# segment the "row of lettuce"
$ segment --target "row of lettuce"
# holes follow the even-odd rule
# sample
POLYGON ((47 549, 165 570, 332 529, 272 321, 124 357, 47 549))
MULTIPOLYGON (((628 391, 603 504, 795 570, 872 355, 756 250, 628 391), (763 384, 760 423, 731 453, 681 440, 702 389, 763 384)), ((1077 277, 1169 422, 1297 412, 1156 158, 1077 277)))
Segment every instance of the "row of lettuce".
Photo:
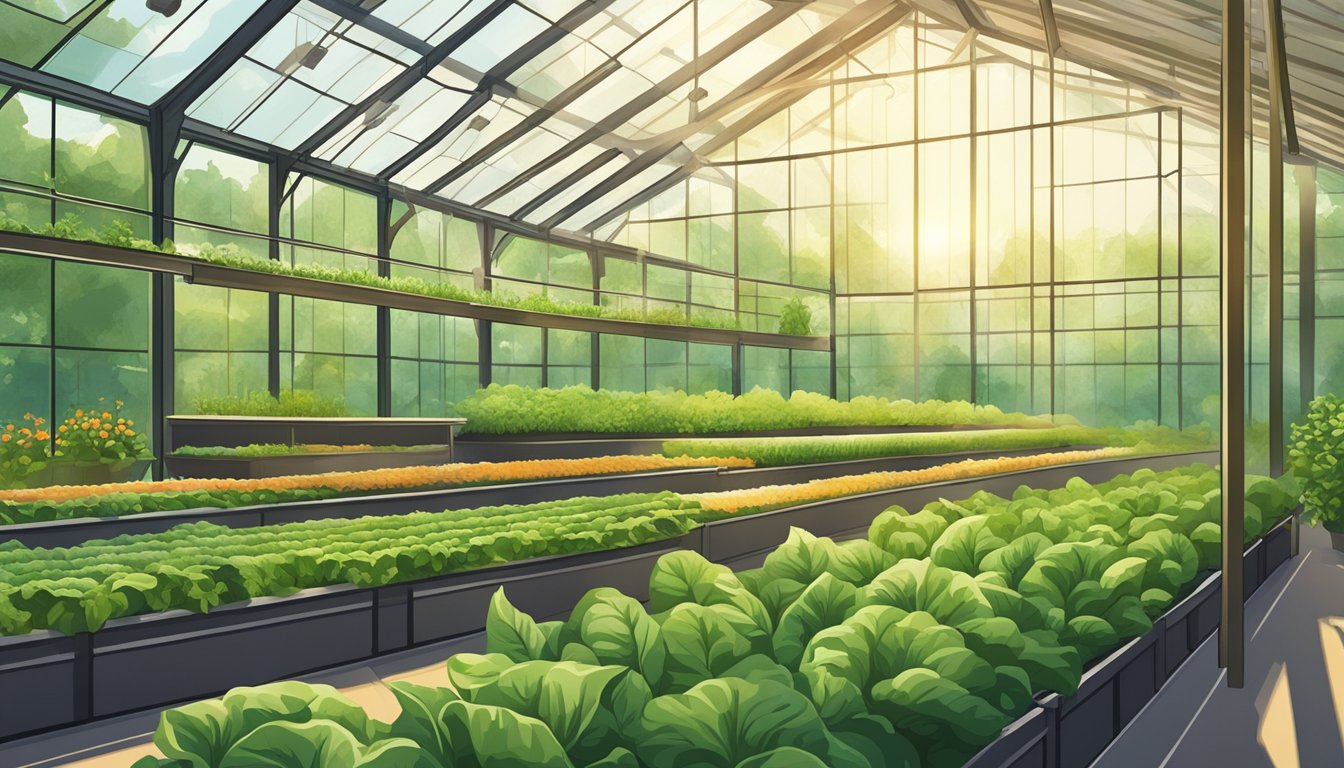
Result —
POLYGON ((43 628, 69 633, 98 630, 110 619, 176 609, 204 612, 219 605, 259 597, 287 595, 302 589, 340 584, 379 586, 540 557, 622 548, 678 537, 708 521, 859 492, 1069 463, 1097 457, 1085 452, 981 460, 901 473, 879 473, 802 484, 683 496, 668 492, 580 498, 544 503, 345 519, 330 519, 235 529, 204 522, 179 525, 163 533, 120 536, 67 548, 26 548, 14 540, 0 545, 0 635, 16 635, 43 628))
MULTIPOLYGON (((81 486, 62 486, 0 491, 0 525, 88 517, 102 517, 199 508, 220 508, 330 499, 371 494, 411 492, 494 484, 701 467, 737 468, 980 451, 1038 449, 1090 445, 1131 445, 1142 450, 1166 450, 1183 445, 1169 440, 1160 445, 1143 440, 1146 433, 1071 427, 1056 427, 1030 430, 989 430, 960 432, 710 441, 668 441, 661 456, 612 456, 583 459, 532 460, 406 467, 257 479, 188 479, 81 486)), ((284 448, 272 452, 257 450, 258 455, 287 453, 284 448)))
MULTIPOLYGON (((1217 562, 1219 474, 1204 465, 1158 474, 1146 470, 1094 486, 1077 479, 1053 491, 1019 489, 1010 500, 980 492, 960 502, 936 501, 914 515, 893 507, 876 518, 865 540, 837 542, 796 530, 757 569, 736 573, 686 550, 663 556, 651 572, 648 606, 611 588, 592 589, 565 620, 539 623, 512 607, 501 589, 489 606, 486 654, 458 654, 448 661, 449 688, 391 683, 401 713, 390 723, 375 720, 331 688, 291 683, 244 689, 164 713, 154 739, 164 758, 146 757, 135 767, 168 766, 545 766, 557 768, 878 768, 959 766, 1046 692, 1074 693, 1086 663, 1151 628, 1151 622, 1217 562)), ((1260 536, 1296 504, 1292 494, 1268 478, 1250 478, 1248 482, 1247 540, 1260 536)))
MULTIPOLYGON (((787 397, 772 390, 757 388, 738 396, 715 390, 696 395, 678 391, 631 392, 599 389, 580 384, 556 389, 493 384, 468 396, 453 407, 454 414, 468 419, 462 434, 505 435, 570 433, 641 434, 709 434, 823 427, 882 427, 984 425, 1041 427, 1053 424, 1052 419, 1005 412, 991 405, 977 405, 962 401, 913 401, 864 396, 841 402, 817 393, 798 391, 787 397)), ((305 390, 292 390, 275 397, 265 392, 196 400, 193 404, 197 413, 209 415, 268 417, 325 417, 350 415, 341 400, 305 390)))

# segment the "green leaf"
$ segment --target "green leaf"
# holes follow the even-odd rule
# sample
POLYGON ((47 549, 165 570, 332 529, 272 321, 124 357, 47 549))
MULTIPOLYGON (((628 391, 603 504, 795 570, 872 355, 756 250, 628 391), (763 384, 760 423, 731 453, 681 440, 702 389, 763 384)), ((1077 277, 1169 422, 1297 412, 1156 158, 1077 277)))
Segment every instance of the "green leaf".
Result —
POLYGON ((822 574, 786 609, 778 622, 773 638, 773 648, 777 659, 785 666, 796 669, 802 658, 807 642, 818 632, 828 627, 840 624, 854 607, 857 589, 851 584, 828 574, 822 574))
POLYGON ((933 564, 972 575, 979 573, 979 564, 988 554, 1005 546, 1006 542, 990 529, 989 520, 981 515, 957 520, 947 527, 930 548, 929 558, 933 564))
POLYGON ((716 581, 722 576, 732 576, 731 570, 725 566, 711 563, 698 553, 688 550, 680 550, 659 557, 650 575, 650 609, 660 614, 682 603, 706 604, 717 591, 716 581))
POLYGON ((446 704, 440 717, 454 751, 452 762, 444 764, 460 768, 515 768, 522 765, 531 768, 573 768, 564 749, 546 726, 540 721, 500 707, 456 701, 446 704))
POLYGON ((749 623, 749 619, 734 608, 726 605, 706 606, 687 603, 675 607, 662 622, 662 636, 667 649, 667 657, 663 690, 671 692, 684 691, 705 680, 716 677, 736 663, 738 659, 751 653, 751 644, 724 615, 729 611, 738 615, 738 625, 749 623))
POLYGON ((519 611, 510 603, 502 587, 491 597, 486 623, 487 642, 486 649, 488 653, 500 653, 517 662, 549 658, 546 636, 531 617, 519 611))
POLYGON ((218 764, 218 768, 312 768, 316 766, 349 766, 353 768, 431 768, 434 764, 429 756, 412 741, 401 739, 390 739, 365 747, 348 731, 331 721, 315 720, 301 723, 278 721, 263 724, 239 739, 229 750, 218 764))
POLYGON ((734 768, 742 761, 780 747, 791 746, 814 756, 826 755, 828 751, 828 732, 806 698, 790 687, 768 681, 755 683, 739 678, 704 681, 685 693, 661 696, 649 703, 644 712, 644 734, 636 748, 641 761, 651 768, 734 768))
POLYGON ((924 611, 930 613, 941 623, 952 626, 974 618, 985 618, 992 615, 992 609, 974 579, 967 574, 934 565, 927 560, 904 560, 881 574, 857 594, 856 606, 884 605, 900 608, 907 612, 924 611))
POLYGON ((569 662, 529 661, 504 669, 493 681, 461 691, 463 698, 473 703, 502 707, 544 723, 557 740, 568 749, 576 744, 593 719, 607 687, 624 670, 615 666, 591 666, 569 662))
POLYGON ((835 542, 827 538, 819 538, 800 528, 791 528, 785 542, 774 549, 765 559, 763 567, 765 575, 771 579, 786 579, 810 585, 819 576, 829 571, 836 556, 835 542))
POLYGON ((738 763, 736 768, 832 768, 815 755, 793 747, 781 747, 748 758, 738 763))

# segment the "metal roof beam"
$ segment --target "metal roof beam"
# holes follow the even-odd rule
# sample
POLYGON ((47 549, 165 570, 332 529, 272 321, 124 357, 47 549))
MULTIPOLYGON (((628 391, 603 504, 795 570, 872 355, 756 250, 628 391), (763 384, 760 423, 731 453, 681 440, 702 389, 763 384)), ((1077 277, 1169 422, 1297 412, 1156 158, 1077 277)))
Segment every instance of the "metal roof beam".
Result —
POLYGON ((350 122, 366 112, 377 102, 391 102, 407 92, 418 82, 427 76, 457 49, 497 17, 512 4, 511 0, 495 0, 469 22, 438 44, 416 64, 406 69, 375 92, 356 104, 349 105, 294 150, 296 155, 307 156, 312 154, 341 131, 350 122))
POLYGON ((1297 133, 1287 55, 1281 0, 1266 0, 1265 32, 1268 61, 1269 77, 1274 78, 1278 96, 1276 106, 1279 110, 1285 137, 1285 150, 1291 154, 1298 154, 1300 150, 1297 133))
POLYGON ((298 4, 298 0, 268 0, 191 73, 152 105, 163 114, 166 122, 180 125, 188 108, 201 96, 217 83, 239 60, 298 4))
MULTIPOLYGON (((699 149, 699 155, 707 156, 726 146, 748 131, 805 97, 811 89, 790 89, 759 105, 727 130, 716 136, 699 149)), ((813 69, 820 70, 833 66, 859 48, 875 39, 911 13, 910 7, 902 3, 894 6, 892 10, 846 39, 843 44, 833 47, 831 55, 825 59, 813 63, 813 69)), ((583 231, 593 231, 620 214, 654 197, 658 194, 692 175, 696 169, 691 167, 682 167, 658 182, 615 206, 585 226, 583 231)))
POLYGON ((1062 47, 1053 5, 1053 0, 1038 0, 1044 33, 1047 44, 1047 53, 1053 57, 1061 55, 1062 47))
POLYGON ((745 81, 735 90, 713 105, 694 122, 673 132, 657 146, 643 153, 635 160, 566 206, 542 224, 542 228, 550 228, 571 217, 682 146, 682 142, 703 126, 729 113, 759 95, 760 91, 795 68, 802 68, 794 77, 805 79, 828 69, 851 49, 843 43, 846 37, 861 29, 866 32, 865 40, 889 29, 910 11, 904 3, 891 3, 887 0, 868 0, 783 56, 771 66, 745 81))
MULTIPOLYGON (((796 13, 803 6, 791 3, 774 6, 709 51, 704 53, 696 60, 687 63, 653 87, 626 102, 606 117, 571 141, 475 204, 483 207, 511 192, 588 144, 597 141, 639 114, 664 96, 695 77, 702 69, 715 65, 737 51, 744 45, 796 13)), ((427 191, 436 192, 452 180, 451 173, 428 187, 427 191)))
POLYGON ((67 101, 104 112, 115 117, 146 123, 149 118, 149 108, 125 98, 39 70, 35 70, 0 59, 0 83, 6 83, 20 89, 67 101))
POLYGON ((369 11, 343 0, 308 0, 313 4, 338 16, 358 26, 382 37, 422 56, 428 56, 433 50, 433 46, 399 27, 375 16, 369 11))
MULTIPOLYGON (((504 84, 513 73, 598 13, 606 9, 615 0, 593 0, 579 7, 495 66, 482 79, 477 90, 466 104, 413 148, 380 172, 379 177, 391 179, 449 135, 463 122, 491 100, 494 88, 498 84, 504 84)), ((571 87, 554 99, 544 109, 553 109, 552 104, 566 103, 576 97, 581 91, 562 99, 575 88, 571 87)), ((590 85, 596 80, 590 74, 578 82, 590 85)), ((479 161, 489 156, 476 152, 471 160, 479 161)), ((609 71, 610 63, 597 69, 604 75, 609 71)), ((540 108, 534 115, 546 111, 540 108)))

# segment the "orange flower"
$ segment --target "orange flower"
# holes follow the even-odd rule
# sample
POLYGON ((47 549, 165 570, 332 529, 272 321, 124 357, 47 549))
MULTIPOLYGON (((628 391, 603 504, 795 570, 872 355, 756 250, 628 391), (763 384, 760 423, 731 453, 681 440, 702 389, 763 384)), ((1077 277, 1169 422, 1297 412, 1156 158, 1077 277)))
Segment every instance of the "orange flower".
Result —
POLYGON ((729 513, 774 509, 840 497, 893 489, 907 486, 947 481, 1129 455, 1136 451, 1129 448, 1106 448, 1092 451, 1069 451, 1018 457, 1004 457, 989 459, 969 459, 918 470, 878 472, 817 480, 798 484, 769 486, 733 491, 685 495, 690 499, 698 501, 704 509, 729 513))
POLYGON ((124 425, 119 425, 115 427, 115 432, 119 433, 123 433, 126 429, 124 425))
POLYGON ((84 414, 83 410, 81 409, 76 409, 75 414, 75 418, 83 418, 84 414))
POLYGON ((127 420, 126 425, 129 427, 134 425, 134 421, 130 420, 127 420))
POLYGON ((120 418, 116 421, 118 425, 124 425, 126 421, 124 418, 120 418))
POLYGON ((84 430, 88 430, 89 428, 89 422, 85 421, 80 424, 80 429, 84 430))
POLYGON ((45 441, 49 439, 51 435, 47 432, 41 430, 36 433, 35 438, 39 441, 45 441))
POLYGON ((111 417, 111 413, 106 411, 105 410, 102 414, 102 418, 105 419, 110 419, 111 417))
POLYGON ((26 420, 32 420, 34 417, 32 413, 30 412, 24 412, 26 413, 22 416, 26 420))
POLYGON ((497 483, 702 467, 752 467, 751 460, 736 458, 667 458, 660 456, 610 456, 584 459, 557 459, 438 465, 252 479, 215 479, 203 478, 82 486, 66 486, 0 491, 0 499, 12 501, 60 501, 116 493, 162 493, 167 492, 289 490, 315 488, 332 489, 339 492, 399 491, 497 483))
POLYGON ((11 434, 7 433, 2 433, 4 434, 0 434, 0 442, 6 443, 10 442, 12 438, 11 434))
POLYGON ((132 430, 127 429, 124 434, 129 437, 134 436, 135 434, 136 433, 132 430))
POLYGON ((15 430, 15 425, 11 423, 12 424, 7 424, 5 428, 6 430, 11 432, 15 430))
POLYGON ((90 423, 92 427, 96 429, 101 426, 101 421, 97 418, 93 418, 90 423))
POLYGON ((109 433, 105 430, 100 430, 98 434, 100 438, 105 439, 109 437, 109 433))
POLYGON ((63 425, 59 426, 58 431, 62 433, 66 432, 67 430, 67 426, 63 424, 63 425))
POLYGON ((32 436, 32 431, 26 427, 19 430, 20 434, 27 436, 32 436))

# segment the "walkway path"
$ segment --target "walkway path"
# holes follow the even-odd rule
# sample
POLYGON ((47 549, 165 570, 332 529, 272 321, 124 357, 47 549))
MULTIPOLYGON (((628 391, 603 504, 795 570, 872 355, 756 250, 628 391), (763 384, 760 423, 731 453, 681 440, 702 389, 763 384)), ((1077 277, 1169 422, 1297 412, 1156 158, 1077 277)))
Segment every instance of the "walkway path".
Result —
POLYGON ((1225 673, 1217 667, 1217 635, 1205 642, 1095 764, 1094 768, 1321 768, 1344 766, 1344 554, 1331 549, 1329 534, 1321 529, 1303 528, 1300 555, 1278 570, 1248 602, 1245 688, 1236 691, 1225 686, 1225 673))

